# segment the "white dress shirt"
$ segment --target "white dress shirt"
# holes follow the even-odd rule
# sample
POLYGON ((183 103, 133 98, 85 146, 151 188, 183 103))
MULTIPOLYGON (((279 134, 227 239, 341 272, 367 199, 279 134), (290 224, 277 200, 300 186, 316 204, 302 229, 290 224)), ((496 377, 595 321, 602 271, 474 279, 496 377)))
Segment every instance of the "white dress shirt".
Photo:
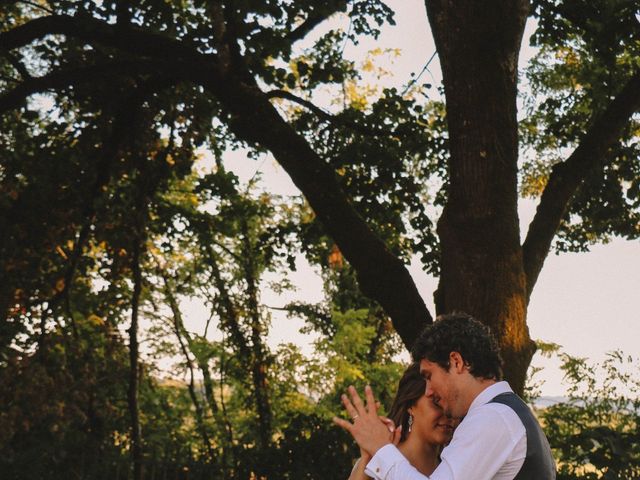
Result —
POLYGON ((389 444, 379 450, 367 465, 365 473, 377 480, 512 480, 518 473, 524 462, 527 450, 525 429, 517 414, 508 406, 498 403, 488 403, 499 394, 512 391, 507 382, 497 382, 484 390, 474 399, 465 417, 456 429, 449 445, 442 450, 441 462, 431 476, 424 476, 413 467, 393 444, 389 444))

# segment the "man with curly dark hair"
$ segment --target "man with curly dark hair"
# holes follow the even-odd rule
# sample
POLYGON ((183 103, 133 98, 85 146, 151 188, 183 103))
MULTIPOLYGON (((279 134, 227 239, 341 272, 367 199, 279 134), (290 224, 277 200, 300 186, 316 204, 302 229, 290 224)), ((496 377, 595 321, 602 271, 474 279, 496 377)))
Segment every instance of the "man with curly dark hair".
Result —
POLYGON ((502 380, 502 362, 497 341, 486 326, 463 312, 440 316, 433 324, 428 326, 414 344, 412 354, 414 361, 421 364, 421 370, 426 379, 430 380, 427 395, 431 392, 434 401, 444 409, 446 414, 455 417, 463 417, 468 409, 469 397, 473 398, 488 386, 502 380), (458 386, 458 382, 449 382, 451 372, 451 367, 461 365, 468 375, 463 376, 465 383, 458 386))
POLYGON ((365 390, 367 401, 366 407, 353 387, 349 387, 350 399, 343 395, 343 402, 354 423, 337 419, 336 423, 349 431, 363 450, 373 455, 366 469, 367 474, 377 480, 446 479, 471 480, 552 480, 556 478, 555 466, 547 440, 531 410, 502 379, 501 360, 496 340, 486 326, 464 313, 454 313, 441 316, 421 334, 414 344, 412 355, 415 362, 420 364, 421 372, 427 381, 426 396, 432 398, 448 415, 462 420, 455 432, 451 441, 441 454, 441 462, 429 478, 420 474, 402 455, 393 444, 398 435, 397 430, 391 433, 388 425, 379 420, 372 391, 368 386, 365 390))

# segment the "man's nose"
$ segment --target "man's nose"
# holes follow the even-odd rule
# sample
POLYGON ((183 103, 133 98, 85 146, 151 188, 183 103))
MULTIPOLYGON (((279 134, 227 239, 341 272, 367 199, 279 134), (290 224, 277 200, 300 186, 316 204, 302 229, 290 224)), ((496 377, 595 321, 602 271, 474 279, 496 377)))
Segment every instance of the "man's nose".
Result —
POLYGON ((426 386, 425 395, 425 396, 429 397, 433 396, 433 390, 431 387, 429 381, 426 386))

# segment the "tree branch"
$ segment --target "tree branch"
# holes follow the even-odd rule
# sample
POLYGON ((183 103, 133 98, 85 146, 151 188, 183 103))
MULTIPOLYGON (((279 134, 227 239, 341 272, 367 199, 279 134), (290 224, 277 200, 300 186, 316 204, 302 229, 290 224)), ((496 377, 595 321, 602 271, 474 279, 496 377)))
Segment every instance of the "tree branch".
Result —
POLYGON ((117 25, 121 28, 128 28, 131 22, 132 16, 130 1, 128 0, 116 0, 116 21, 117 25))
POLYGON ((432 318, 409 273, 402 261, 395 256, 371 229, 349 201, 341 187, 334 171, 280 115, 257 85, 231 81, 210 82, 204 85, 215 94, 230 116, 230 128, 240 138, 251 143, 256 143, 269 149, 307 199, 315 212, 346 258, 356 270, 360 287, 365 294, 378 302, 392 319, 394 325, 406 346, 410 347, 421 330, 432 318))
POLYGON ((20 60, 20 59, 13 55, 9 52, 4 52, 4 56, 8 59, 11 65, 13 66, 23 79, 28 79, 33 78, 28 71, 24 64, 20 60))
POLYGON ((192 340, 188 331, 186 330, 179 305, 167 275, 167 273, 158 266, 159 273, 163 281, 163 288, 165 297, 172 313, 172 316, 174 332, 177 338, 189 372, 189 381, 188 388, 189 394, 195 409, 197 426, 210 461, 215 461, 215 456, 204 420, 205 412, 197 396, 195 379, 194 364, 190 354, 192 351, 192 340))
POLYGON ((244 362, 248 362, 251 357, 251 351, 240 327, 240 315, 229 293, 229 289, 222 277, 217 261, 217 256, 210 245, 205 245, 206 252, 208 256, 208 261, 207 265, 211 268, 211 275, 214 285, 218 292, 219 306, 219 315, 221 323, 229 332, 233 346, 240 354, 240 356, 244 362))
MULTIPOLYGON (((343 1, 339 1, 332 5, 328 5, 324 4, 324 8, 320 8, 315 11, 310 13, 308 17, 297 27, 287 34, 286 37, 292 44, 297 41, 302 39, 311 32, 314 28, 334 14, 338 12, 346 10, 347 2, 343 1)), ((322 6, 324 2, 317 4, 322 6)))
POLYGON ((554 166, 540 200, 535 216, 530 225, 523 247, 523 255, 524 267, 527 278, 527 295, 530 296, 540 273, 554 237, 571 199, 579 185, 585 180, 590 172, 599 165, 608 150, 616 141, 634 113, 640 110, 640 71, 638 69, 603 113, 597 117, 577 147, 567 160, 554 166))
POLYGON ((110 62, 96 65, 62 69, 54 71, 40 77, 31 77, 22 82, 17 86, 0 97, 0 113, 19 107, 24 100, 33 94, 89 82, 107 77, 116 77, 141 73, 157 72, 157 62, 131 61, 110 62))
MULTIPOLYGON (((138 237, 133 240, 132 274, 134 285, 133 293, 131 303, 131 322, 129 330, 129 357, 130 361, 129 370, 128 402, 131 421, 131 441, 132 445, 131 452, 134 474, 134 480, 142 480, 142 441, 140 424, 139 399, 139 374, 138 370, 139 360, 138 319, 143 280, 140 262, 142 257, 143 240, 138 237)), ((141 235, 143 232, 136 232, 141 235)))
POLYGON ((32 1, 26 0, 17 0, 13 3, 21 3, 32 7, 36 9, 44 11, 53 15, 54 11, 45 7, 44 6, 32 1))
POLYGON ((34 20, 0 35, 0 42, 4 51, 17 48, 50 34, 63 34, 87 41, 116 48, 143 58, 138 63, 155 57, 160 70, 182 80, 190 80, 203 86, 216 96, 228 114, 230 128, 240 139, 269 149, 305 196, 323 224, 357 272, 360 286, 365 294, 379 302, 392 319, 394 326, 407 346, 411 346, 420 331, 432 318, 411 277, 403 262, 390 252, 384 243, 372 230, 351 204, 342 189, 334 171, 280 115, 264 93, 259 88, 250 72, 240 64, 227 74, 222 74, 216 56, 199 53, 196 48, 179 41, 132 27, 124 30, 94 19, 63 16, 51 16, 34 20))
POLYGON ((222 73, 228 70, 231 60, 231 56, 227 28, 227 24, 224 12, 224 6, 222 0, 217 0, 210 2, 208 10, 212 23, 213 40, 218 54, 219 64, 219 71, 222 73))
POLYGON ((381 129, 367 127, 351 121, 347 121, 335 115, 329 113, 325 111, 311 102, 285 90, 276 89, 266 93, 267 98, 280 98, 289 100, 303 106, 313 112, 321 119, 338 126, 343 126, 351 129, 365 135, 372 136, 389 136, 394 135, 394 132, 381 129))
POLYGON ((278 98, 290 100, 306 108, 314 113, 322 119, 334 123, 337 117, 325 111, 311 102, 300 97, 286 90, 276 89, 277 90, 272 90, 266 93, 267 98, 278 98))
POLYGON ((169 59, 174 60, 179 58, 201 61, 216 62, 216 55, 198 53, 196 46, 136 27, 132 26, 125 28, 88 17, 74 17, 62 15, 52 15, 35 19, 0 34, 0 51, 6 51, 22 47, 47 35, 64 35, 83 40, 91 44, 100 44, 113 47, 120 50, 145 57, 154 57, 165 62, 169 59))

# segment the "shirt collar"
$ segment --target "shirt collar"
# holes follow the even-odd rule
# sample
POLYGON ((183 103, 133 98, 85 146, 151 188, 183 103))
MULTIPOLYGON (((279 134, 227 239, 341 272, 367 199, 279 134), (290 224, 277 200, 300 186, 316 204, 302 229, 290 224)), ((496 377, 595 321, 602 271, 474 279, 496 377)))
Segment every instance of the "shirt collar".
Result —
POLYGON ((507 381, 499 381, 487 387, 479 394, 476 397, 471 404, 469 408, 468 413, 475 408, 477 408, 491 401, 495 397, 500 394, 513 391, 509 385, 507 381))

